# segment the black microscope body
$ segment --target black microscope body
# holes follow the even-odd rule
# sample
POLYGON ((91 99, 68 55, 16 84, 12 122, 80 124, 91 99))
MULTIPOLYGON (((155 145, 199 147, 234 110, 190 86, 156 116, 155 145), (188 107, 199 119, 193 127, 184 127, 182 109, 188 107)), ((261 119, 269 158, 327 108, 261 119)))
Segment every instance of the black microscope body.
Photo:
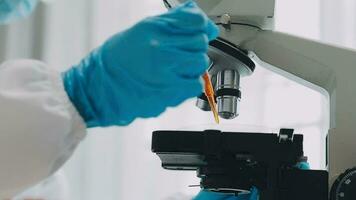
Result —
POLYGON ((321 170, 303 170, 296 168, 297 164, 305 160, 303 149, 303 135, 294 135, 293 129, 281 129, 280 134, 254 133, 230 132, 223 132, 216 130, 194 131, 157 131, 153 132, 152 143, 152 151, 158 155, 162 162, 162 167, 171 170, 197 170, 197 176, 201 179, 200 188, 220 192, 237 194, 242 191, 248 191, 253 187, 258 188, 260 200, 328 200, 328 172, 321 170))

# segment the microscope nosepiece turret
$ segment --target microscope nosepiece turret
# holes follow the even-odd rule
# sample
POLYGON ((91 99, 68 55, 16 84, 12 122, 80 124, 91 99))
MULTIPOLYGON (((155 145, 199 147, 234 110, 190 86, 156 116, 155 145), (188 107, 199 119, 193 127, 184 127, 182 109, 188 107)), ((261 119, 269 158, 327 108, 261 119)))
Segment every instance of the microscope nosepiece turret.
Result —
MULTIPOLYGON (((211 61, 211 65, 208 71, 214 86, 219 116, 224 119, 233 119, 239 115, 239 106, 241 99, 240 82, 240 78, 252 74, 255 68, 254 62, 248 57, 247 52, 245 52, 233 44, 219 38, 210 43, 210 45, 208 54, 211 61)), ((196 106, 205 111, 209 111, 210 107, 204 94, 202 94, 197 101, 196 106)))

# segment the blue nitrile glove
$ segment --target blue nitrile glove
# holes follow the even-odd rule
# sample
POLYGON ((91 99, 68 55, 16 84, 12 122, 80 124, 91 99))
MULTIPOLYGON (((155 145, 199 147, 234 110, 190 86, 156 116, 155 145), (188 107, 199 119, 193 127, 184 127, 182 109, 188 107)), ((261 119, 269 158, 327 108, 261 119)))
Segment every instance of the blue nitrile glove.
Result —
POLYGON ((148 118, 159 115, 168 107, 176 106, 188 98, 198 96, 202 91, 200 77, 207 68, 209 63, 207 53, 209 41, 216 38, 218 34, 218 29, 215 25, 194 2, 188 2, 162 15, 148 18, 140 22, 124 32, 116 34, 77 65, 63 73, 64 86, 71 100, 85 121, 88 127, 120 125, 127 125, 138 117, 148 118))
POLYGON ((310 168, 310 164, 307 162, 301 162, 297 163, 296 167, 302 170, 309 170, 310 168))
POLYGON ((214 192, 203 190, 192 200, 258 200, 258 195, 259 197, 258 191, 256 188, 252 188, 250 192, 251 193, 242 193, 238 195, 224 194, 225 193, 214 192))
POLYGON ((28 16, 32 13, 35 8, 37 3, 38 3, 38 0, 0 0, 0 24, 7 24, 18 19, 24 18, 28 16))

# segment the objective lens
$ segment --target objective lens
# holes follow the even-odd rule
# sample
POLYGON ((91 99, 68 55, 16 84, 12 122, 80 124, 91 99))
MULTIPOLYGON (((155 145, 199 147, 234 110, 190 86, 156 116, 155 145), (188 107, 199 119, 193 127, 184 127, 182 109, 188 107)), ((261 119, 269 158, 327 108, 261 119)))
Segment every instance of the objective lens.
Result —
POLYGON ((219 116, 225 119, 232 119, 238 116, 239 112, 239 105, 241 97, 241 93, 239 89, 240 77, 240 76, 238 72, 239 71, 227 69, 229 70, 225 70, 218 72, 217 77, 217 87, 216 91, 218 110, 219 116))

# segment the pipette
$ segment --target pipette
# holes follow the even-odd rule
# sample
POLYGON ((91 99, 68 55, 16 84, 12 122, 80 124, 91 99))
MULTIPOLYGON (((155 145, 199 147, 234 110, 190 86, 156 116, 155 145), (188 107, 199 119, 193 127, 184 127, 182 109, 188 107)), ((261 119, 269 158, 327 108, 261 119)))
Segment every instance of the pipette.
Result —
POLYGON ((218 124, 219 124, 219 118, 216 106, 215 97, 213 86, 210 79, 208 72, 205 72, 202 77, 203 77, 204 83, 204 91, 207 98, 212 111, 214 115, 215 122, 218 124))

